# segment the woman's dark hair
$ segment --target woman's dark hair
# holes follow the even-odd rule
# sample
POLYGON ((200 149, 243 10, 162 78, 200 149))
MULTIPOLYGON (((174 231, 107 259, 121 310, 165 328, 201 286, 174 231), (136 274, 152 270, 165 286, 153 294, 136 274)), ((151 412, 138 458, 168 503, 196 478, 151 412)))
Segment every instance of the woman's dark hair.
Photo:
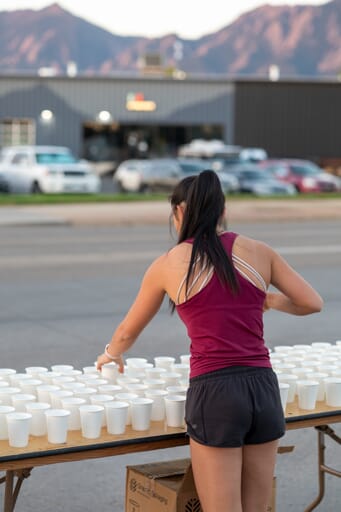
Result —
POLYGON ((186 204, 181 229, 178 238, 178 245, 188 239, 193 239, 193 247, 186 280, 186 293, 194 272, 195 263, 199 258, 204 266, 213 266, 219 280, 225 286, 229 286, 233 293, 238 293, 238 283, 232 261, 223 246, 217 233, 217 227, 224 213, 225 199, 219 179, 215 172, 210 170, 205 170, 197 176, 191 176, 184 179, 176 186, 170 198, 172 209, 183 202, 186 204))

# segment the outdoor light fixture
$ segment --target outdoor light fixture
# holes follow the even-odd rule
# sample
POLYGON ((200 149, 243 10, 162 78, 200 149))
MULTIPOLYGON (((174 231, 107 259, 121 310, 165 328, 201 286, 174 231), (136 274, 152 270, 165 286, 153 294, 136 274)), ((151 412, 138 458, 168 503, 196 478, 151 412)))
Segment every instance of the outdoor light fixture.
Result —
POLYGON ((97 117, 97 120, 102 123, 110 123, 112 120, 112 116, 110 112, 106 110, 101 110, 103 111, 100 111, 97 117))
POLYGON ((54 113, 50 110, 49 109, 45 109, 41 111, 40 115, 40 119, 44 122, 48 123, 53 121, 54 117, 54 113))

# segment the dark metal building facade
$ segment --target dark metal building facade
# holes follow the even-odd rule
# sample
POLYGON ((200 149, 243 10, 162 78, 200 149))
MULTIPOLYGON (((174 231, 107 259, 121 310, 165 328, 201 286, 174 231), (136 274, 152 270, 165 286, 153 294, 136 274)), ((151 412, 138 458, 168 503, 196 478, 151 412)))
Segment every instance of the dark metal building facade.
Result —
MULTIPOLYGON (((1 76, 0 81, 0 125, 7 128, 15 120, 27 120, 34 128, 34 142, 38 144, 53 144, 69 146, 76 154, 94 160, 118 160, 130 155, 124 151, 133 135, 146 141, 148 149, 160 154, 175 153, 178 146, 194 138, 223 138, 226 143, 265 148, 271 156, 286 156, 312 158, 340 157, 339 126, 341 118, 341 83, 280 81, 276 82, 247 80, 206 80, 192 79, 178 80, 152 77, 102 78, 80 77, 49 77, 1 76), (52 117, 47 121, 41 117, 44 110, 49 111, 52 117), (132 97, 134 108, 128 108, 132 97), (103 120, 99 115, 104 112, 107 117, 103 120)), ((0 144, 4 145, 4 137, 0 144)))

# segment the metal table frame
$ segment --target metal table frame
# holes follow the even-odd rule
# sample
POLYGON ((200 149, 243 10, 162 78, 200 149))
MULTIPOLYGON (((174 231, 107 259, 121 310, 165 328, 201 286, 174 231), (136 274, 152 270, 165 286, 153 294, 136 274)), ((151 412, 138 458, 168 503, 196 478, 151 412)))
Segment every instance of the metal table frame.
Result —
MULTIPOLYGON (((4 477, 0 478, 0 483, 4 484, 5 488, 3 506, 3 512, 13 512, 23 481, 30 476, 31 471, 35 467, 59 463, 114 456, 137 452, 157 450, 187 445, 189 440, 184 429, 174 429, 170 432, 162 433, 162 429, 157 433, 146 432, 144 437, 133 437, 123 440, 103 442, 99 439, 97 443, 53 448, 47 450, 0 456, 0 471, 6 472, 4 477)), ((340 445, 341 440, 329 425, 341 422, 341 410, 327 412, 307 414, 298 416, 293 413, 286 418, 287 430, 315 427, 317 431, 318 437, 318 478, 319 492, 317 497, 303 512, 311 512, 322 500, 325 493, 325 473, 341 477, 341 472, 325 465, 325 436, 327 435, 340 445)))

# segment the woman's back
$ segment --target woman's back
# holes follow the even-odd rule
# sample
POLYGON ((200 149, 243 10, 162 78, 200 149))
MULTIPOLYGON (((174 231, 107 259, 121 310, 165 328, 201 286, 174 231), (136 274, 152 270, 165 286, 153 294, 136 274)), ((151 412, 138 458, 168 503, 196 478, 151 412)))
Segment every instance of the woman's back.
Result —
POLYGON ((262 315, 267 283, 259 272, 250 263, 258 260, 262 262, 261 269, 268 277, 270 266, 269 260, 266 267, 264 254, 260 257, 261 244, 243 237, 240 242, 238 234, 226 232, 220 235, 220 241, 229 257, 233 260, 237 273, 238 291, 234 293, 227 284, 222 284, 213 269, 197 262, 192 280, 186 292, 184 278, 187 274, 189 260, 191 255, 192 244, 190 240, 173 250, 168 262, 170 289, 169 294, 174 301, 179 315, 185 324, 191 341, 191 377, 229 366, 270 366, 268 352, 264 344, 262 315), (245 260, 245 253, 250 257, 245 260))

